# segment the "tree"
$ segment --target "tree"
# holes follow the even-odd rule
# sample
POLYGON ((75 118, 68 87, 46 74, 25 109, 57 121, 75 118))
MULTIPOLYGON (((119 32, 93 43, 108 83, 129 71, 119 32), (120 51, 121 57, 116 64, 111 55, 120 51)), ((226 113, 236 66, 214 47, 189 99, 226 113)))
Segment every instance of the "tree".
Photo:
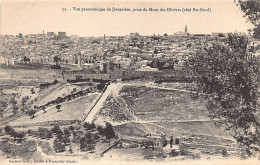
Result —
POLYGON ((29 58, 25 56, 24 55, 23 61, 26 63, 30 62, 30 58, 29 58))
POLYGON ((27 134, 32 135, 33 134, 33 130, 29 129, 28 128, 27 134))
POLYGON ((13 97, 10 99, 10 103, 13 107, 16 106, 17 102, 13 97))
POLYGON ((92 143, 88 143, 90 144, 87 144, 86 149, 87 151, 91 151, 95 149, 95 147, 92 143))
POLYGON ((70 146, 68 153, 69 151, 69 153, 73 153, 72 147, 70 146))
POLYGON ((47 112, 45 106, 43 106, 42 109, 45 114, 47 112))
POLYGON ((59 133, 57 134, 57 138, 59 141, 63 141, 63 137, 61 133, 59 133))
POLYGON ((45 138, 52 138, 53 137, 53 133, 52 130, 47 130, 45 134, 45 138))
POLYGON ((226 149, 224 147, 221 151, 221 155, 224 157, 228 156, 226 155, 228 154, 226 149))
POLYGON ((6 125, 4 129, 7 134, 9 134, 13 128, 11 126, 7 125, 6 125))
POLYGON ((56 108, 58 113, 59 112, 60 112, 61 105, 57 105, 56 108))
POLYGON ((45 133, 46 135, 47 129, 45 128, 39 127, 38 130, 38 137, 42 138, 43 140, 45 137, 45 133))
POLYGON ((56 64, 56 66, 58 66, 58 62, 62 61, 61 60, 59 56, 54 56, 54 61, 56 64))
POLYGON ((85 137, 81 137, 80 140, 80 148, 81 150, 85 150, 87 145, 86 140, 86 138, 85 137))
POLYGON ((64 136, 63 139, 64 144, 67 145, 69 142, 70 144, 70 140, 69 136, 64 136))
POLYGON ((29 117, 30 115, 32 120, 35 116, 34 116, 36 112, 36 110, 32 109, 30 111, 29 109, 28 115, 29 113, 29 117))
POLYGON ((20 142, 23 140, 21 139, 25 137, 25 133, 23 132, 18 132, 17 135, 18 139, 19 137, 19 142, 20 142))
POLYGON ((100 126, 98 126, 97 129, 100 135, 103 135, 104 133, 103 128, 100 126))
POLYGON ((245 13, 244 15, 247 19, 249 21, 255 26, 253 30, 253 36, 256 38, 260 38, 260 6, 260 1, 258 0, 234 0, 236 1, 238 6, 240 6, 241 11, 245 13))
POLYGON ((70 127, 69 125, 69 130, 71 131, 75 130, 75 127, 71 125, 70 127))
POLYGON ((55 138, 53 147, 56 153, 57 152, 61 152, 65 151, 65 146, 61 143, 63 142, 60 142, 57 138, 56 140, 55 138))
POLYGON ((163 144, 163 147, 167 146, 167 141, 166 138, 163 144))
POLYGON ((26 102, 29 100, 29 96, 25 96, 23 97, 21 102, 22 106, 25 106, 26 102))
POLYGON ((17 112, 18 108, 17 105, 17 101, 12 97, 10 100, 10 104, 12 105, 13 109, 12 113, 13 112, 15 114, 19 113, 17 112))
POLYGON ((17 137, 17 133, 13 128, 10 133, 11 136, 15 138, 15 141, 17 137))
POLYGON ((232 133, 232 136, 241 144, 248 155, 252 154, 251 150, 253 145, 260 145, 259 123, 259 119, 257 107, 257 94, 259 78, 259 65, 254 55, 250 52, 251 48, 248 47, 248 42, 246 36, 239 36, 231 33, 225 43, 216 43, 211 46, 203 48, 195 57, 195 62, 193 68, 194 73, 197 77, 198 91, 207 101, 207 108, 210 114, 210 116, 218 126, 223 126, 232 133))
POLYGON ((173 142, 173 137, 171 136, 169 143, 170 143, 170 147, 172 148, 173 142))
POLYGON ((64 129, 64 135, 69 137, 70 135, 70 133, 68 129, 64 129))
POLYGON ((85 128, 88 130, 94 129, 96 127, 94 123, 88 124, 90 123, 85 122, 83 126, 85 128))
POLYGON ((52 128, 52 132, 58 134, 62 134, 62 131, 58 125, 57 125, 52 128))
POLYGON ((31 94, 34 94, 35 92, 34 88, 31 89, 31 94))
POLYGON ((115 137, 115 133, 113 129, 111 124, 107 122, 106 124, 106 128, 104 129, 104 133, 107 139, 109 139, 109 146, 110 144, 110 139, 114 137, 115 137))
POLYGON ((13 108, 12 112, 14 113, 12 114, 17 114, 18 113, 18 109, 17 108, 13 108))
POLYGON ((94 143, 92 136, 92 134, 88 132, 85 134, 86 143, 87 142, 89 144, 94 143))

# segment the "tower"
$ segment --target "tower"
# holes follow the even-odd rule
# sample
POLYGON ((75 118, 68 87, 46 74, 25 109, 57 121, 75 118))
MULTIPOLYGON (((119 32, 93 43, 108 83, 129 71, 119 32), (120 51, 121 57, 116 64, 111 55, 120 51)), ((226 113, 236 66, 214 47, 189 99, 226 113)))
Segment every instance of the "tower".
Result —
POLYGON ((188 32, 187 25, 185 25, 185 33, 187 33, 188 32))
POLYGON ((106 35, 104 33, 104 43, 106 43, 106 35))
POLYGON ((81 61, 82 57, 81 52, 79 52, 78 57, 78 68, 81 68, 82 66, 82 62, 81 61))

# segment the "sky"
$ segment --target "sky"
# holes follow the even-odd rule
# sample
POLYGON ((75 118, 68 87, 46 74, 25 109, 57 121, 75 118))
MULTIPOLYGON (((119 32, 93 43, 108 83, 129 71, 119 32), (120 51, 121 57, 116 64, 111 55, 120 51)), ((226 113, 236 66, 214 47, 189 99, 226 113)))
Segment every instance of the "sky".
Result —
POLYGON ((170 1, 164 0, 151 1, 143 0, 106 0, 108 1, 101 0, 97 1, 91 0, 86 1, 80 0, 42 0, 38 1, 26 0, 1 0, 0 13, 0 33, 4 35, 7 34, 17 35, 18 33, 27 34, 39 34, 45 32, 55 32, 62 31, 67 32, 67 35, 92 36, 102 36, 105 34, 108 36, 126 35, 132 32, 138 32, 142 35, 162 34, 167 33, 169 35, 179 31, 183 31, 186 24, 189 33, 196 34, 209 34, 213 32, 245 32, 253 26, 249 23, 246 23, 246 20, 243 16, 243 14, 236 5, 233 0, 212 0, 208 1, 202 0, 174 0, 170 1), (184 8, 199 8, 210 8, 211 12, 159 12, 161 11, 153 12, 146 11, 138 12, 133 12, 135 8, 143 9, 156 8, 177 8, 182 10, 184 8), (73 9, 73 7, 82 8, 124 8, 130 8, 132 12, 114 12, 109 11, 97 12, 98 11, 89 12, 72 11, 63 12, 61 8, 73 9))

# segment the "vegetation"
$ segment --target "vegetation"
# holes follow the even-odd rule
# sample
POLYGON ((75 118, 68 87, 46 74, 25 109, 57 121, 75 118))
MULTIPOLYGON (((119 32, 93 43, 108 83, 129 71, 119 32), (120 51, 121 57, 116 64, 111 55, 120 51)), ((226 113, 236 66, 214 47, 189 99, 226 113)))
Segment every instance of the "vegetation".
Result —
POLYGON ((7 125, 6 125, 4 129, 6 134, 11 136, 14 137, 15 141, 17 137, 18 139, 19 137, 19 141, 17 142, 22 142, 22 141, 26 134, 24 133, 26 132, 16 132, 11 126, 7 125))
POLYGON ((169 143, 170 143, 170 147, 172 148, 173 142, 173 137, 171 136, 169 143))
POLYGON ((61 152, 65 151, 65 147, 61 141, 57 139, 55 139, 53 145, 54 151, 57 152, 61 152))
POLYGON ((37 149, 36 148, 37 145, 35 141, 31 140, 27 140, 22 142, 21 145, 16 145, 12 143, 9 142, 9 140, 5 141, 2 141, 0 144, 0 148, 3 152, 5 154, 9 156, 16 157, 14 156, 19 156, 27 158, 29 157, 29 158, 33 156, 37 149))
POLYGON ((54 56, 53 62, 54 60, 55 64, 56 65, 51 66, 51 69, 61 69, 61 65, 60 67, 59 63, 61 60, 62 59, 58 56, 54 56))
MULTIPOLYGON (((240 6, 241 12, 242 10, 245 14, 244 15, 247 19, 249 21, 255 26, 253 29, 253 37, 258 38, 259 40, 260 36, 260 5, 260 1, 258 0, 237 0, 237 5, 240 6)), ((249 29, 249 32, 251 32, 251 29, 249 29)))
POLYGON ((90 130, 96 128, 95 124, 94 123, 88 124, 90 123, 85 122, 83 126, 85 129, 90 130))
POLYGON ((36 116, 34 116, 36 112, 36 110, 32 109, 31 109, 27 112, 30 117, 31 115, 31 119, 32 119, 36 116))
POLYGON ((104 134, 105 135, 108 140, 109 138, 109 146, 110 144, 110 139, 114 137, 115 137, 115 133, 113 129, 111 124, 107 122, 106 125, 105 129, 103 130, 104 134))
POLYGON ((60 112, 61 105, 57 105, 56 108, 58 113, 59 112, 60 112))
POLYGON ((52 132, 58 134, 62 134, 62 131, 59 126, 55 125, 57 126, 55 126, 52 128, 52 132))
POLYGON ((239 36, 231 33, 225 43, 216 43, 211 46, 203 48, 203 51, 198 52, 195 58, 195 63, 193 68, 194 72, 198 78, 197 83, 199 86, 199 92, 208 100, 207 107, 210 113, 210 117, 218 120, 217 125, 224 125, 227 130, 230 130, 233 136, 245 149, 247 155, 250 155, 252 150, 252 146, 260 144, 259 116, 257 116, 257 98, 259 67, 256 58, 252 55, 251 50, 248 46, 248 39, 244 36, 239 36))
POLYGON ((28 63, 30 62, 30 58, 29 58, 25 56, 24 55, 23 62, 28 63))
POLYGON ((54 85, 58 83, 59 83, 59 81, 55 79, 54 81, 50 83, 46 83, 40 84, 40 88, 43 88, 48 87, 52 85, 54 85))
POLYGON ((93 135, 89 133, 88 132, 85 136, 80 138, 80 149, 84 151, 86 150, 87 151, 91 151, 95 149, 94 145, 92 144, 94 144, 93 135))

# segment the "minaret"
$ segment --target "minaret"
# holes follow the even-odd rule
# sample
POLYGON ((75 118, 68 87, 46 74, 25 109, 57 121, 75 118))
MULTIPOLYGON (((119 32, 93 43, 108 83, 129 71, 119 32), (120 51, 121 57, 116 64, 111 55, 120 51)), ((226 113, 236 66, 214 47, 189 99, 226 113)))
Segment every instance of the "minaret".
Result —
POLYGON ((188 32, 187 25, 185 25, 185 33, 187 33, 188 32))
POLYGON ((106 43, 106 35, 104 33, 104 43, 106 43))
POLYGON ((81 68, 82 67, 81 63, 82 65, 81 61, 82 57, 81 56, 81 52, 79 50, 78 57, 78 68, 81 68))

